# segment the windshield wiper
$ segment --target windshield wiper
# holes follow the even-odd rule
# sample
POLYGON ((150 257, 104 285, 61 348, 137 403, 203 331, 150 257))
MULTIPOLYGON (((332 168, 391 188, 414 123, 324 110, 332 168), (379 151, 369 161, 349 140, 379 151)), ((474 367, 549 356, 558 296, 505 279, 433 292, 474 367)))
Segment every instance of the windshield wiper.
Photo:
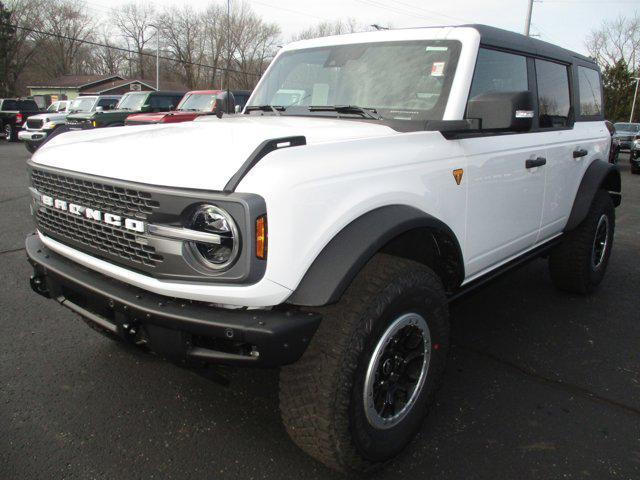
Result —
POLYGON ((314 112, 330 111, 334 111, 338 113, 351 114, 359 114, 366 118, 378 120, 382 120, 382 118, 375 109, 356 106, 354 105, 336 105, 332 106, 308 106, 309 111, 314 112))
POLYGON ((272 112, 276 114, 276 115, 280 115, 280 112, 286 110, 285 106, 275 105, 271 105, 265 104, 267 105, 251 105, 245 107, 245 111, 249 112, 250 111, 259 111, 272 112))

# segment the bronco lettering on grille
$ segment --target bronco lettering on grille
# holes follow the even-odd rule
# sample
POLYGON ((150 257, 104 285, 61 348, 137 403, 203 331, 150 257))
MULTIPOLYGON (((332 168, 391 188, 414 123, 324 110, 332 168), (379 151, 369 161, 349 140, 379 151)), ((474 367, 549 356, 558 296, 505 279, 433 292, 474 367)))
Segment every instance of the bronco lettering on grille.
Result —
POLYGON ((45 194, 41 195, 41 204, 60 210, 68 212, 74 215, 82 216, 88 219, 104 223, 113 226, 123 226, 128 230, 143 233, 145 230, 145 223, 139 220, 124 218, 119 215, 109 213, 105 213, 98 210, 57 199, 45 194))

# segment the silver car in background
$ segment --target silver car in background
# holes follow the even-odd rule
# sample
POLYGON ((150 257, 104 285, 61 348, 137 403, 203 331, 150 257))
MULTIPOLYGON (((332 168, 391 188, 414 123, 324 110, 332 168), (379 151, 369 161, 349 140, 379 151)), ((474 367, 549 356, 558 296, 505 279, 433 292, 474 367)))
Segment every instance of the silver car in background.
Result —
POLYGON ((73 100, 63 100, 54 102, 48 107, 46 112, 41 114, 30 116, 24 124, 22 129, 18 134, 19 140, 23 141, 28 151, 32 153, 36 151, 42 143, 56 131, 60 127, 66 124, 66 116, 72 113, 97 111, 113 109, 121 97, 120 95, 105 95, 103 96, 81 96, 73 100))

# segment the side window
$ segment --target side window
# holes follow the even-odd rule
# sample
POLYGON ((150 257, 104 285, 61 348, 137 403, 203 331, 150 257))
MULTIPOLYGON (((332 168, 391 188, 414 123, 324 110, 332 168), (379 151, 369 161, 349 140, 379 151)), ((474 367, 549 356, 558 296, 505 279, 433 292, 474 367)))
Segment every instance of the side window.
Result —
POLYGON ((579 87, 580 109, 580 115, 587 116, 598 116, 602 115, 602 95, 600 79, 598 71, 584 67, 578 67, 579 87))
POLYGON ((480 47, 477 60, 469 98, 472 98, 481 94, 499 92, 516 92, 529 90, 527 70, 526 57, 520 55, 482 48, 480 47))
POLYGON ((539 112, 539 122, 540 128, 561 128, 567 126, 571 107, 568 70, 567 66, 560 64, 544 60, 536 59, 535 61, 538 90, 539 112))
POLYGON ((105 110, 109 110, 114 108, 118 101, 117 99, 103 98, 98 100, 98 105, 96 106, 101 106, 105 110))
POLYGON ((175 103, 174 97, 160 96, 151 96, 149 105, 150 105, 152 109, 165 110, 169 110, 175 103))

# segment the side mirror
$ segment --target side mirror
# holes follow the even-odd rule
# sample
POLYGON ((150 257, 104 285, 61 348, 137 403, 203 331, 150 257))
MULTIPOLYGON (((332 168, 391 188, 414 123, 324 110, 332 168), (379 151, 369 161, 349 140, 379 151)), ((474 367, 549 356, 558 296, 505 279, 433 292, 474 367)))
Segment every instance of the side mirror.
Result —
POLYGON ((236 114, 241 113, 242 109, 240 105, 235 105, 234 111, 236 114))
POLYGON ((153 110, 151 106, 149 105, 143 105, 140 109, 141 112, 152 112, 153 110))
POLYGON ((519 92, 496 92, 477 95, 468 101, 466 118, 480 120, 480 130, 525 132, 531 130, 534 113, 533 95, 529 90, 519 92))
POLYGON ((97 106, 96 108, 96 112, 103 112, 104 110, 105 109, 101 106, 97 106))

